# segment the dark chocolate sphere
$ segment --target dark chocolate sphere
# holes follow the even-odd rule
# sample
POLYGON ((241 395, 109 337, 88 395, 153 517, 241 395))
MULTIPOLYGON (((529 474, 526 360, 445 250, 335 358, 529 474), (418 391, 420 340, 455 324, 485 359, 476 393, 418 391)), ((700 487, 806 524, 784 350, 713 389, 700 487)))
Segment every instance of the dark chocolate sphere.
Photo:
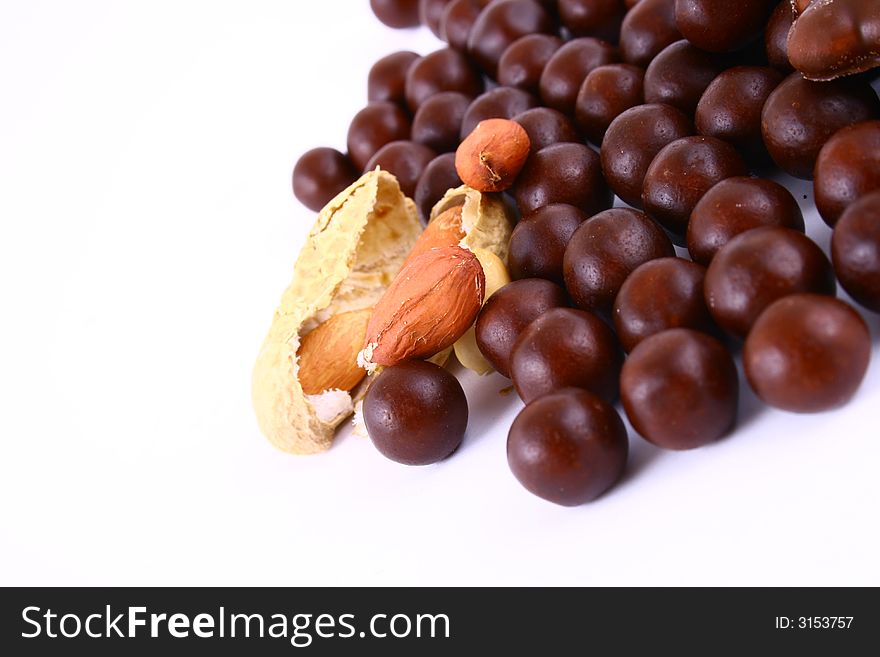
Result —
POLYGON ((504 2, 493 2, 480 13, 473 25, 468 36, 468 52, 486 74, 493 78, 497 78, 497 65, 504 51, 515 41, 523 36, 534 33, 553 33, 554 26, 552 18, 539 3, 529 0, 508 0, 504 2))
POLYGON ((382 101, 388 101, 400 104, 405 104, 405 85, 406 75, 411 65, 421 58, 419 54, 409 51, 399 51, 388 55, 376 61, 370 70, 368 76, 368 98, 369 102, 382 101))
POLYGON ((768 0, 737 0, 733 3, 714 0, 675 0, 676 25, 683 36, 700 49, 713 52, 725 52, 740 49, 761 35, 772 7, 768 0))
POLYGON ((436 157, 436 153, 426 146, 410 141, 396 141, 385 145, 371 158, 367 165, 366 170, 372 170, 378 167, 393 174, 397 178, 402 192, 410 198, 414 196, 416 185, 429 163, 436 157))
POLYGON ((678 108, 686 114, 692 116, 703 93, 712 81, 725 67, 718 56, 700 50, 685 40, 680 40, 669 45, 654 58, 645 71, 644 86, 645 102, 650 103, 666 103, 678 108))
POLYGON ((643 83, 644 73, 642 69, 628 64, 610 64, 595 68, 586 77, 580 89, 576 100, 575 115, 578 125, 584 133, 594 144, 601 145, 605 132, 612 121, 626 110, 643 103, 643 83))
POLYGON ((567 116, 556 110, 544 107, 536 107, 517 114, 514 118, 525 130, 529 137, 531 151, 536 152, 546 147, 562 142, 579 142, 580 138, 574 124, 567 116))
POLYGON ((462 183, 455 168, 455 153, 444 153, 431 160, 425 168, 416 186, 413 199, 418 207, 423 222, 427 222, 432 208, 442 197, 450 189, 459 187, 462 183))
POLYGON ((568 115, 573 115, 577 96, 584 79, 594 68, 617 61, 618 57, 616 49, 607 42, 590 37, 582 37, 568 42, 555 52, 544 68, 539 85, 541 97, 545 105, 568 115))
POLYGON ((528 490, 539 497, 563 506, 574 506, 594 500, 616 483, 623 474, 628 454, 628 439, 625 426, 613 407, 585 390, 567 389, 540 398, 525 407, 513 422, 508 436, 507 449, 508 464, 517 480, 528 490))
POLYGON ((629 11, 623 21, 620 37, 620 50, 624 61, 644 68, 666 47, 682 38, 675 22, 675 0, 642 0, 629 11))
POLYGON ((767 404, 784 410, 801 413, 820 412, 842 406, 855 394, 866 372, 871 353, 871 341, 869 331, 863 319, 851 306, 833 297, 810 294, 797 294, 780 299, 767 308, 757 320, 744 345, 743 360, 745 374, 755 393, 767 404))
POLYGON ((728 177, 743 175, 747 173, 746 165, 736 149, 727 143, 712 137, 694 136, 680 139, 665 146, 654 159, 645 175, 642 200, 645 210, 675 236, 684 236, 692 210, 703 195, 715 184, 728 177))
POLYGON ((426 99, 441 91, 455 91, 470 96, 476 96, 483 91, 483 82, 478 72, 463 54, 451 48, 443 48, 427 55, 414 63, 408 70, 405 85, 406 100, 411 111, 415 112, 426 99))
POLYGON ((880 102, 876 93, 866 81, 856 78, 842 79, 826 82, 814 82, 806 80, 798 73, 792 73, 769 95, 762 112, 762 135, 768 151, 778 166, 793 176, 811 180, 818 153, 827 140, 840 129, 852 124, 880 117, 880 102))
POLYGON ((510 374, 518 393, 526 404, 543 395, 568 387, 584 388, 611 404, 618 397, 618 384, 623 355, 612 331, 605 322, 592 313, 570 308, 555 308, 547 311, 532 321, 520 334, 512 349, 510 360, 510 374))
POLYGON ((468 39, 471 29, 482 9, 482 3, 478 0, 452 0, 444 9, 440 21, 440 28, 441 38, 449 44, 449 46, 461 52, 466 52, 468 39))
POLYGON ((832 238, 832 260, 835 271, 842 286, 860 305, 880 314, 880 191, 876 191, 862 197, 847 208, 836 224, 832 238))
POLYGON ((781 0, 771 15, 765 30, 765 52, 769 64, 782 73, 787 74, 794 70, 788 58, 787 45, 788 35, 795 18, 795 14, 792 8, 790 0, 781 0))
POLYGON ((525 111, 538 106, 539 102, 535 96, 523 90, 511 87, 498 87, 486 92, 474 99, 466 111, 461 124, 460 137, 463 141, 476 127, 481 121, 492 118, 511 119, 525 111))
POLYGON ((575 230, 587 219, 587 215, 577 208, 566 204, 551 204, 540 208, 525 217, 516 225, 510 238, 508 259, 510 273, 513 279, 534 278, 544 278, 564 285, 563 270, 563 259, 566 247, 575 230))
POLYGON ((375 16, 384 24, 393 28, 401 28, 414 27, 419 25, 419 0, 370 0, 370 5, 375 16))
POLYGON ((466 431, 468 419, 468 405, 463 389, 455 377, 440 366, 425 361, 413 360, 386 368, 378 375, 368 390, 363 402, 363 415, 366 427, 373 444, 387 458, 408 465, 425 465, 437 462, 447 457, 458 448, 466 431))
POLYGON ((804 292, 833 295, 836 289, 834 274, 829 260, 818 246, 803 233, 788 228, 771 226, 753 229, 736 236, 717 252, 708 268, 704 285, 707 304, 714 321, 732 335, 744 339, 761 313, 773 302, 787 295, 804 292))
POLYGON ((419 17, 421 24, 427 26, 436 37, 441 38, 440 23, 443 13, 450 0, 419 0, 419 17))
POLYGON ((679 110, 666 104, 645 104, 626 110, 610 123, 602 142, 601 159, 604 176, 612 190, 627 203, 636 207, 642 207, 642 193, 645 174, 654 158, 661 149, 673 141, 694 133, 692 122, 679 110))
POLYGON ((332 148, 320 147, 308 151, 301 156, 294 167, 292 178, 293 191, 297 199, 312 211, 319 211, 336 195, 355 181, 359 175, 357 170, 347 156, 332 148))
POLYGON ((622 20, 626 12, 626 8, 622 0, 558 0, 558 8, 561 21, 571 34, 577 37, 594 37, 616 43, 620 34, 622 20))
POLYGON ((716 253, 734 237, 748 230, 764 226, 779 226, 796 230, 803 233, 805 229, 804 219, 801 210, 790 191, 775 181, 749 177, 732 177, 721 181, 709 189, 698 202, 691 213, 687 231, 687 248, 693 260, 707 266, 716 253))
POLYGON ((610 311, 615 298, 627 277, 641 264, 657 258, 675 256, 674 247, 662 229, 649 217, 640 211, 624 208, 614 208, 600 213, 584 222, 571 237, 565 252, 563 262, 564 279, 570 296, 576 305, 585 310, 610 311))
POLYGON ((637 432, 650 442, 666 449, 682 450, 695 448, 714 442, 728 432, 735 423, 738 404, 738 377, 733 358, 718 339, 700 332, 684 328, 674 328, 656 334, 639 343, 625 361, 621 376, 621 399, 628 418, 637 432))
POLYGON ((616 297, 613 310, 613 318, 618 338, 626 351, 630 352, 643 340, 655 334, 671 328, 687 328, 704 332, 713 332, 714 325, 705 302, 703 286, 706 270, 700 265, 675 256, 652 260, 641 265, 628 276, 616 297))
POLYGON ((842 129, 833 135, 820 150, 814 170, 814 194, 816 206, 824 221, 832 227, 848 206, 867 193, 880 189, 880 119, 856 124, 842 129))
POLYGON ((526 215, 543 206, 555 203, 566 203, 578 207, 589 215, 610 207, 612 200, 612 195, 602 176, 599 155, 589 147, 576 143, 559 143, 532 153, 518 177, 514 189, 514 195, 520 214, 526 215))
POLYGON ((411 123, 407 113, 397 104, 389 101, 377 101, 369 104, 355 115, 350 124, 347 137, 347 146, 350 158, 359 171, 365 171, 367 164, 380 148, 393 141, 410 139, 411 123))
POLYGON ((530 34, 519 39, 511 44, 504 52, 499 62, 498 69, 498 81, 501 85, 519 88, 534 94, 538 93, 540 78, 545 66, 552 56, 562 45, 562 40, 557 36, 545 34, 530 34))
POLYGON ((510 355, 514 344, 523 329, 533 320, 551 308, 568 306, 568 299, 562 288, 552 282, 541 279, 523 279, 512 282, 495 292, 485 303, 475 324, 475 337, 480 352, 499 373, 505 376, 510 376, 510 355))
POLYGON ((425 145, 437 152, 443 153, 455 151, 460 143, 460 135, 462 122, 465 114, 472 101, 471 97, 459 92, 440 92, 426 99, 420 106, 414 117, 412 125, 412 140, 425 145))

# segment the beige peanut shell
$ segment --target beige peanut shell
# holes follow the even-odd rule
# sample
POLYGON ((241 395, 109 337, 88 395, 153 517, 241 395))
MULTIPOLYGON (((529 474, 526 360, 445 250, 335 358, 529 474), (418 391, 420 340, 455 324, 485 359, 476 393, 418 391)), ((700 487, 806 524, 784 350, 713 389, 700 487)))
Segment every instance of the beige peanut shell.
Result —
POLYGON ((466 236, 460 241, 460 246, 472 250, 476 248, 486 249, 499 257, 507 265, 508 247, 513 224, 512 220, 513 214, 500 195, 491 193, 483 193, 465 185, 457 188, 448 190, 441 200, 432 208, 430 216, 431 221, 446 210, 458 206, 462 207, 462 227, 466 236))

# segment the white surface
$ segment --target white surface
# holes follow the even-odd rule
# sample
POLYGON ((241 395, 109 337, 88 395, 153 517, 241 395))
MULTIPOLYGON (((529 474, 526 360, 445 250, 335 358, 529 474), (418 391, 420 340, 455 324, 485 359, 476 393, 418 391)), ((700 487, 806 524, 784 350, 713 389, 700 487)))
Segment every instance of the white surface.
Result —
MULTIPOLYGON (((438 44, 426 30, 394 32, 372 19, 366 1, 310 2, 3 2, 0 6, 0 280, 3 315, 0 345, 0 584, 735 584, 880 584, 878 513, 880 445, 880 361, 877 354, 859 396, 839 412, 802 417, 757 407, 749 394, 741 429, 717 445, 689 453, 661 453, 633 435, 633 460, 625 481, 597 503, 574 509, 559 508, 529 495, 511 476, 505 460, 505 434, 521 402, 497 395, 506 380, 463 375, 473 418, 464 445, 451 460, 415 470, 384 460, 366 440, 345 436, 324 456, 296 458, 275 451, 257 431, 249 400, 251 365, 313 215, 293 200, 288 176, 299 153, 317 144, 343 147, 349 119, 364 104, 366 72, 376 57, 400 48, 429 52, 438 44)), ((810 234, 826 247, 829 233, 812 214, 810 234)), ((868 317, 877 343, 879 318, 868 317)))

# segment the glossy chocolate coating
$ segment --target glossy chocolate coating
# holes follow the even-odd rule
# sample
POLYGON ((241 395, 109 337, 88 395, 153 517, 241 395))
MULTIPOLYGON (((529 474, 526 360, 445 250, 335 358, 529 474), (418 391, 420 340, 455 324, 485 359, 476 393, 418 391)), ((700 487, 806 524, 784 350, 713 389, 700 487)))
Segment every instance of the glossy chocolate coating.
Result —
POLYGON ((357 170, 347 156, 332 148, 320 147, 308 151, 301 156, 294 167, 292 178, 292 185, 295 197, 310 210, 318 212, 337 194, 354 182, 359 175, 357 170))
POLYGON ((363 415, 367 430, 373 443, 382 454, 393 461, 409 465, 428 465, 444 459, 458 448, 466 431, 468 419, 468 404, 463 389, 455 377, 440 366, 425 361, 411 360, 384 369, 375 379, 366 394, 363 405, 363 415))
POLYGON ((693 116, 696 107, 703 93, 712 81, 724 68, 722 61, 719 56, 700 50, 684 39, 669 45, 654 58, 648 66, 645 73, 644 86, 645 99, 647 103, 665 103, 675 106, 689 116, 693 116))
POLYGON ((473 101, 468 108, 462 120, 460 136, 463 141, 482 120, 493 118, 501 118, 510 119, 523 112, 539 105, 538 99, 528 92, 512 87, 497 87, 482 94, 473 101))
POLYGON ((578 125, 586 136, 595 144, 601 145, 605 132, 612 121, 623 112, 628 109, 642 104, 644 96, 643 89, 644 70, 628 64, 610 64, 595 68, 587 76, 580 89, 576 100, 575 115, 578 125))
POLYGON ((833 135, 820 150, 814 170, 814 193, 816 206, 824 221, 832 227, 848 206, 867 193, 880 189, 880 119, 852 125, 842 129, 833 135))
POLYGON ((690 214, 702 196, 716 183, 731 176, 746 175, 747 169, 741 156, 730 144, 712 137, 694 136, 680 139, 664 147, 653 160, 646 173, 643 188, 643 204, 646 211, 674 235, 683 237, 686 232, 690 214))
POLYGON ((433 159, 425 168, 416 186, 413 199, 418 207, 422 221, 426 224, 432 208, 442 197, 450 189, 459 187, 462 183, 455 168, 455 153, 445 153, 433 159))
POLYGON ((531 322, 520 334, 512 349, 510 360, 510 373, 517 391, 524 402, 528 403, 541 396, 568 387, 584 388, 611 404, 617 399, 620 369, 623 362, 623 355, 612 331, 604 321, 592 313, 570 308, 556 308, 547 311, 531 322))
POLYGON ((420 59, 420 55, 410 51, 399 51, 383 57, 375 62, 368 73, 368 98, 369 102, 380 101, 389 101, 403 105, 405 101, 405 83, 407 71, 414 62, 420 59))
POLYGON ((616 297, 613 310, 613 318, 618 337, 625 350, 630 353, 638 343, 652 335, 673 328, 687 328, 704 332, 713 332, 714 325, 704 299, 703 285, 706 269, 698 264, 675 256, 652 260, 641 265, 628 276, 616 297))
POLYGON ((523 36, 534 33, 553 33, 554 25, 552 18, 539 3, 529 0, 508 0, 504 2, 493 2, 480 13, 473 25, 468 36, 468 50, 471 56, 487 75, 497 79, 497 65, 504 51, 515 41, 523 36))
POLYGON ((572 121, 562 113, 547 107, 536 107, 518 114, 514 118, 525 130, 530 139, 530 148, 533 153, 546 147, 562 142, 580 142, 580 137, 572 121))
POLYGON ((735 237, 719 250, 708 267, 704 284, 707 305, 715 322, 736 338, 744 339, 761 313, 773 302, 787 295, 804 292, 833 295, 837 288, 831 264, 820 248, 804 234, 795 230, 774 226, 751 229, 735 237))
POLYGON ((587 219, 587 215, 577 208, 566 204, 551 204, 540 208, 525 217, 516 225, 511 236, 509 246, 508 264, 510 273, 513 279, 534 278, 544 278, 564 285, 563 270, 563 259, 566 247, 575 230, 587 219))
POLYGON ((623 0, 558 0, 558 8, 561 21, 571 34, 577 37, 593 37, 616 43, 620 34, 621 24, 626 11, 623 0))
POLYGON ((449 46, 461 52, 467 52, 467 42, 471 29, 482 9, 481 3, 477 0, 453 0, 445 7, 440 20, 440 28, 441 38, 449 44, 449 46))
POLYGON ((401 28, 414 27, 419 25, 419 0, 370 0, 370 6, 375 16, 384 24, 393 28, 401 28))
POLYGON ((526 406, 513 422, 508 436, 507 447, 508 464, 517 480, 528 490, 539 497, 563 506, 575 506, 594 500, 611 487, 620 479, 625 469, 628 452, 628 439, 625 426, 614 408, 586 390, 568 389, 547 395, 526 406))
POLYGON ((641 207, 644 178, 650 164, 663 147, 678 139, 693 134, 694 130, 692 123, 680 110, 666 104, 645 104, 625 111, 610 123, 603 139, 601 151, 602 168, 605 178, 614 192, 627 203, 635 207, 641 207))
POLYGON ((639 211, 626 208, 614 208, 600 213, 584 222, 571 237, 565 252, 563 262, 564 279, 570 296, 576 305, 584 310, 610 311, 615 298, 627 277, 639 266, 653 259, 675 256, 674 247, 662 229, 650 217, 639 211))
POLYGON ((555 203, 565 203, 576 206, 590 215, 610 207, 613 199, 611 193, 602 176, 599 155, 589 147, 576 143, 559 143, 532 153, 520 173, 514 188, 514 195, 518 209, 523 216, 543 206, 555 203))
POLYGON ((831 244, 832 260, 835 272, 842 286, 853 299, 866 308, 880 314, 880 191, 876 191, 864 196, 848 207, 835 225, 831 244))
POLYGON ((620 37, 620 48, 623 61, 645 68, 666 47, 682 38, 675 22, 675 0, 643 0, 628 12, 623 22, 620 37))
POLYGON ((851 306, 833 297, 810 294, 797 294, 780 299, 766 309, 756 322, 744 345, 743 360, 745 374, 755 393, 766 403, 777 408, 800 413, 820 412, 842 406, 855 394, 866 372, 871 352, 870 334, 864 320, 851 306))
POLYGON ((347 137, 347 146, 350 158, 358 171, 365 171, 369 161, 381 147, 393 141, 410 139, 411 122, 405 111, 398 104, 388 101, 378 101, 369 104, 355 115, 350 124, 347 137))
POLYGON ((773 68, 756 66, 738 66, 722 72, 712 81, 703 94, 696 108, 695 125, 699 134, 724 140, 735 147, 747 158, 754 161, 765 162, 769 159, 763 141, 761 130, 761 113, 767 98, 783 79, 783 75, 773 68))
POLYGON ((788 35, 795 18, 795 14, 792 8, 790 0, 781 0, 771 15, 765 30, 765 52, 769 65, 785 74, 791 73, 794 69, 789 60, 787 48, 788 35))
POLYGON ((449 48, 443 48, 427 55, 413 64, 408 71, 405 86, 406 100, 411 111, 415 112, 426 99, 441 91, 456 91, 474 97, 483 91, 483 82, 478 72, 461 52, 449 48))
POLYGON ((382 169, 391 173, 397 178, 402 192, 412 199, 417 184, 427 166, 437 155, 433 150, 421 144, 404 140, 402 141, 395 141, 385 145, 371 158, 365 170, 369 171, 378 166, 382 169))
POLYGON ((735 423, 738 404, 738 375, 733 359, 718 339, 700 332, 685 328, 674 328, 656 334, 639 343, 626 360, 621 376, 621 399, 628 418, 637 432, 650 442, 665 449, 682 450, 696 448, 714 442, 728 432, 735 423))
POLYGON ((480 352, 499 373, 505 376, 510 376, 510 357, 513 346, 523 329, 533 320, 551 308, 568 306, 568 298, 561 287, 549 281, 541 279, 523 279, 512 282, 495 292, 485 303, 475 324, 475 337, 480 352))
POLYGON ((617 50, 607 42, 590 37, 582 37, 568 42, 555 52, 544 68, 539 85, 541 97, 545 105, 568 115, 573 115, 578 92, 586 76, 597 67, 617 61, 618 57, 617 50))
POLYGON ((455 151, 460 141, 461 125, 466 112, 472 101, 471 97, 458 92, 441 92, 430 97, 423 102, 416 113, 412 125, 412 140, 425 145, 440 153, 455 151))
POLYGON ((828 139, 841 128, 866 120, 880 118, 880 103, 875 92, 867 82, 857 79, 841 79, 828 82, 813 82, 806 80, 798 73, 792 73, 770 95, 762 111, 762 134, 766 147, 776 164, 792 176, 811 180, 816 159, 821 148, 828 139))
POLYGON ((761 35, 773 5, 767 0, 737 0, 733 2, 720 2, 716 0, 676 0, 675 5, 676 24, 682 35, 698 48, 712 52, 726 52, 740 49, 761 35))
POLYGON ((538 93, 540 78, 545 66, 552 56, 562 45, 562 40, 558 36, 543 34, 530 34, 519 39, 510 45, 501 56, 498 67, 498 81, 501 85, 519 88, 534 94, 538 93))
POLYGON ((450 0, 419 0, 419 17, 420 23, 428 27, 433 34, 441 39, 440 23, 443 13, 450 0))
POLYGON ((805 229, 804 219, 796 200, 786 188, 774 181, 748 177, 732 177, 719 182, 708 190, 693 209, 687 228, 687 248, 693 260, 707 266, 717 252, 734 237, 748 230, 764 226, 778 226, 793 229, 803 233, 805 229))

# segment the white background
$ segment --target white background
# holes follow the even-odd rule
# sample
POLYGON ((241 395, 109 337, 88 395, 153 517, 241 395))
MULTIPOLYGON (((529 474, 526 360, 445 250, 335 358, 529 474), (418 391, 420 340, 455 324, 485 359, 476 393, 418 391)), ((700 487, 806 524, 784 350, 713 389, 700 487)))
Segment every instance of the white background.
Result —
MULTIPOLYGON (((367 440, 345 436, 324 456, 294 457, 275 451, 257 430, 249 401, 251 365, 314 215, 293 200, 288 176, 299 153, 317 144, 343 148, 348 121, 366 100, 366 75, 373 60, 398 48, 429 52, 439 44, 427 30, 392 31, 371 17, 366 0, 310 2, 272 1, 0 2, 0 334, 0 584, 253 585, 358 584, 669 584, 715 585, 880 584, 878 511, 880 444, 880 360, 878 352, 859 395, 841 411, 804 417, 761 408, 746 391, 737 433, 713 446, 689 453, 660 452, 633 435, 630 471, 620 486, 593 504, 569 510, 532 497, 513 479, 506 464, 504 438, 521 402, 497 394, 507 381, 462 374, 472 411, 468 436, 454 457, 436 467, 408 468, 383 459, 367 440)), ((810 213, 810 233, 825 248, 830 232, 810 213)), ((880 320, 869 317, 876 344, 880 320)))

